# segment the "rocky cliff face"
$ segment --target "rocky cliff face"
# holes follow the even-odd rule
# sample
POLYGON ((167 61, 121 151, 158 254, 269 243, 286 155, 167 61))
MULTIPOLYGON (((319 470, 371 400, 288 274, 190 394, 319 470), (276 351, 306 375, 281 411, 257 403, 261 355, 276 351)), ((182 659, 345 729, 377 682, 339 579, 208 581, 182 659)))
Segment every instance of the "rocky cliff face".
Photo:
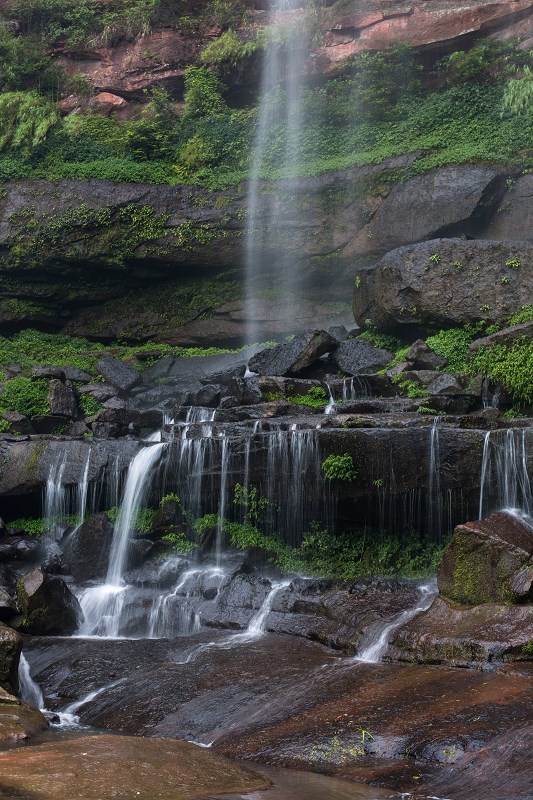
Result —
MULTIPOLYGON (((213 192, 197 187, 121 184, 95 181, 23 181, 6 185, 0 204, 0 270, 4 288, 0 306, 0 324, 7 330, 30 324, 105 340, 121 335, 137 340, 154 338, 178 344, 240 341, 244 332, 245 315, 242 296, 243 245, 246 187, 213 192)), ((507 193, 505 183, 510 171, 469 165, 447 167, 389 188, 385 180, 393 171, 416 162, 416 154, 390 159, 379 166, 354 169, 302 180, 284 195, 287 206, 271 258, 292 250, 300 270, 305 271, 310 292, 294 310, 291 323, 295 329, 331 324, 347 314, 347 306, 334 306, 350 297, 354 262, 370 263, 391 248, 446 235, 484 237, 497 230, 500 239, 512 238, 518 229, 527 237, 527 188, 531 175, 522 176, 507 193)), ((288 334, 280 308, 281 296, 262 304, 262 336, 288 334)), ((272 185, 263 183, 261 197, 266 206, 272 185)))

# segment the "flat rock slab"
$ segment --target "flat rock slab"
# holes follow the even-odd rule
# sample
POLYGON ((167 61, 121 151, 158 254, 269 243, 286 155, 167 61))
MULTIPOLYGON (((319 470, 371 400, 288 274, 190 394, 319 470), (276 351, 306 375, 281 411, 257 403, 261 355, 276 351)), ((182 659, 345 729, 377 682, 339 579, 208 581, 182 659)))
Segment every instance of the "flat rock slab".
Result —
MULTIPOLYGON (((493 792, 491 772, 497 769, 499 743, 504 735, 533 728, 533 663, 507 664, 492 672, 416 665, 368 664, 336 655, 319 644, 288 636, 269 634, 251 642, 232 633, 214 631, 184 640, 133 641, 39 639, 29 640, 24 645, 35 679, 41 684, 48 704, 57 709, 101 687, 108 687, 78 710, 82 722, 103 729, 125 731, 146 736, 177 737, 213 745, 213 750, 233 758, 264 762, 271 765, 317 771, 355 782, 371 782, 398 791, 412 791, 437 779, 440 771, 472 758, 482 748, 490 749, 492 769, 479 784, 479 798, 510 800, 503 781, 493 792)), ((519 756, 514 765, 513 783, 530 790, 530 758, 519 756)), ((470 795, 434 791, 426 794, 461 800, 470 795)))
POLYGON ((103 735, 45 744, 22 750, 18 749, 0 753, 0 798, 16 797, 20 800, 63 800, 74 797, 78 800, 98 800, 102 798, 152 800, 192 800, 203 797, 208 793, 249 792, 266 788, 269 784, 268 779, 232 763, 223 757, 213 754, 186 742, 162 739, 142 739, 134 737, 103 735))

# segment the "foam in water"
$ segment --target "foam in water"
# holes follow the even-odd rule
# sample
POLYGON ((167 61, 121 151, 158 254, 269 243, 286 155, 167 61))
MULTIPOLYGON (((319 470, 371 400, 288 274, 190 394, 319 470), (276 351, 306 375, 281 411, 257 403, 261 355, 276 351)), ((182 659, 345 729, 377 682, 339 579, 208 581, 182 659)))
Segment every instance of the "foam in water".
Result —
POLYGON ((368 663, 379 663, 387 649, 391 635, 397 628, 411 620, 418 614, 429 609, 437 593, 436 585, 434 583, 425 585, 419 587, 420 597, 419 601, 415 607, 406 610, 399 614, 390 622, 380 629, 374 631, 369 640, 361 649, 355 659, 356 661, 368 663))

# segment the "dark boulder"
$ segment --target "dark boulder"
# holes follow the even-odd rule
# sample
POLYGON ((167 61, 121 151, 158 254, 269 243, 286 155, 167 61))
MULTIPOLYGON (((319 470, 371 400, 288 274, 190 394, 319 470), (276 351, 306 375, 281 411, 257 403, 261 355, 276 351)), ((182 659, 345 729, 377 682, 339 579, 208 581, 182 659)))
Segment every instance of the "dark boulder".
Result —
POLYGON ((457 236, 461 234, 475 234, 480 223, 496 208, 505 190, 505 175, 491 168, 479 165, 452 165, 396 184, 382 203, 370 222, 360 232, 356 240, 366 252, 382 253, 409 243, 445 236, 457 236))
POLYGON ((139 373, 119 360, 114 358, 107 357, 99 360, 96 365, 97 372, 103 376, 107 382, 122 392, 126 392, 132 388, 139 380, 139 373))
POLYGON ((50 406, 51 414, 74 419, 78 416, 78 405, 74 390, 70 382, 64 383, 57 379, 52 379, 49 384, 49 389, 48 398, 50 406))
POLYGON ((35 433, 35 430, 30 420, 26 416, 15 411, 9 411, 2 414, 2 419, 5 419, 9 424, 12 430, 18 433, 31 435, 35 433))
POLYGON ((311 366, 320 356, 335 349, 338 343, 336 339, 323 330, 315 330, 297 335, 290 341, 262 351, 249 360, 249 369, 261 375, 283 376, 288 375, 296 375, 303 370, 311 366))
POLYGON ((359 284, 354 293, 354 316, 359 322, 369 318, 381 330, 459 325, 484 320, 501 324, 518 308, 531 302, 531 286, 533 282, 533 241, 495 241, 455 239, 438 239, 399 248, 386 254, 376 266, 358 271, 359 284))
POLYGON ((68 423, 66 416, 53 415, 35 415, 31 417, 31 422, 36 433, 39 434, 58 434, 63 433, 68 423))
POLYGON ((63 558, 66 570, 79 582, 101 579, 106 575, 113 535, 114 527, 104 513, 91 515, 74 533, 67 536, 63 549, 63 558))
POLYGON ((84 385, 78 388, 78 395, 88 395, 101 402, 104 402, 117 394, 117 389, 109 384, 98 383, 84 385))
POLYGON ((370 342, 364 339, 358 338, 356 339, 349 339, 340 343, 338 347, 333 353, 331 358, 333 363, 337 368, 350 375, 356 375, 369 374, 377 371, 385 367, 392 359, 394 355, 387 351, 376 347, 370 342))
POLYGON ((174 378, 178 383, 195 381, 223 383, 221 376, 226 375, 230 378, 244 375, 248 362, 261 348, 257 346, 251 346, 237 353, 230 353, 211 356, 189 358, 185 357, 174 358, 168 357, 162 359, 152 366, 147 368, 142 374, 142 382, 146 385, 151 386, 157 381, 166 381, 174 378))
POLYGON ((125 436, 129 434, 137 435, 159 429, 163 423, 163 416, 160 410, 135 410, 123 408, 106 408, 99 412, 91 425, 94 435, 101 438, 125 436))
POLYGON ((468 522, 455 528, 452 541, 438 569, 438 582, 440 594, 452 602, 465 605, 478 605, 484 603, 496 603, 523 602, 533 598, 533 561, 533 530, 518 517, 504 512, 498 512, 481 521, 468 522))
POLYGON ((0 561, 16 561, 31 562, 36 560, 40 549, 40 542, 30 536, 19 535, 15 535, 4 538, 0 540, 0 561))
POLYGON ((74 382, 86 383, 92 380, 94 376, 90 373, 76 367, 71 366, 67 366, 62 368, 66 380, 74 382))
POLYGON ((161 536, 176 529, 178 525, 183 522, 183 513, 179 498, 173 495, 170 495, 162 500, 159 508, 155 514, 152 523, 152 531, 156 536, 161 536))
POLYGON ((533 195, 533 173, 529 172, 517 178, 504 195, 498 209, 498 213, 494 215, 488 225, 483 231, 484 238, 495 240, 514 240, 522 238, 533 238, 533 205, 530 200, 533 195))
POLYGON ((62 382, 64 381, 66 376, 64 369, 59 367, 39 366, 34 366, 31 370, 32 379, 56 379, 62 382))
POLYGON ((263 401, 263 397, 259 385, 259 380, 256 378, 233 378, 229 385, 230 396, 236 399, 235 405, 254 405, 263 401))
POLYGON ((22 624, 25 632, 37 635, 70 635, 78 628, 82 613, 78 602, 63 579, 45 574, 40 569, 35 569, 21 578, 17 585, 17 595, 24 618, 22 624))
POLYGON ((0 686, 6 689, 18 691, 18 666, 20 655, 22 648, 22 638, 17 632, 0 622, 0 686))
POLYGON ((436 354, 422 339, 415 341, 405 356, 405 360, 410 363, 413 369, 418 370, 436 370, 447 365, 447 359, 436 354))
POLYGON ((7 622, 17 613, 17 606, 13 597, 7 592, 4 589, 0 588, 0 621, 7 622))

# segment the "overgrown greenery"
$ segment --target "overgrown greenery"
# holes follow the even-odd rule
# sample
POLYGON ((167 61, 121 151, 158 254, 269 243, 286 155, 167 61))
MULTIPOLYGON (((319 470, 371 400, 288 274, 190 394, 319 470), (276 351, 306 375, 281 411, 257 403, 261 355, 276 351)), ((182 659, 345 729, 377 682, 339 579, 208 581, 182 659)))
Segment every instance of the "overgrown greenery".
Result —
POLYGON ((499 383, 509 395, 519 402, 533 404, 533 340, 522 338, 509 345, 496 343, 486 348, 479 348, 472 355, 470 363, 470 371, 474 373, 480 373, 494 383, 499 383))
MULTIPOLYGON (((180 114, 171 96, 155 89, 138 118, 120 121, 87 113, 58 118, 55 101, 60 94, 74 91, 83 94, 83 86, 74 87, 48 68, 43 80, 42 54, 35 48, 40 41, 80 42, 90 36, 109 38, 133 36, 151 26, 165 9, 158 0, 115 0, 102 12, 101 4, 91 0, 20 0, 21 34, 0 28, 0 53, 4 53, 4 90, 13 96, 0 103, 0 180, 28 177, 105 178, 109 180, 163 183, 197 183, 213 188, 235 185, 248 176, 258 107, 232 108, 226 87, 262 42, 240 37, 230 25, 224 34, 203 51, 201 63, 185 70, 185 107, 180 114), (33 46, 20 47, 21 37, 33 46)), ((389 157, 417 150, 420 154, 412 166, 399 171, 395 178, 405 178, 446 164, 479 161, 525 167, 530 163, 533 116, 527 112, 531 80, 527 54, 512 44, 486 40, 466 53, 456 53, 439 64, 435 76, 423 75, 408 48, 393 47, 390 51, 356 56, 346 74, 303 91, 301 114, 305 121, 300 163, 291 165, 290 174, 307 175, 359 165, 378 163, 389 157)), ((280 167, 286 132, 281 122, 264 152, 262 171, 266 180, 288 175, 280 167)), ((287 101, 281 89, 269 98, 272 116, 287 101)), ((223 14, 223 0, 216 0, 217 12, 223 14)))
POLYGON ((3 384, 3 390, 0 394, 0 414, 10 411, 14 411, 27 416, 46 414, 50 412, 50 408, 48 400, 48 381, 44 379, 34 380, 23 376, 19 376, 7 381, 3 384))

